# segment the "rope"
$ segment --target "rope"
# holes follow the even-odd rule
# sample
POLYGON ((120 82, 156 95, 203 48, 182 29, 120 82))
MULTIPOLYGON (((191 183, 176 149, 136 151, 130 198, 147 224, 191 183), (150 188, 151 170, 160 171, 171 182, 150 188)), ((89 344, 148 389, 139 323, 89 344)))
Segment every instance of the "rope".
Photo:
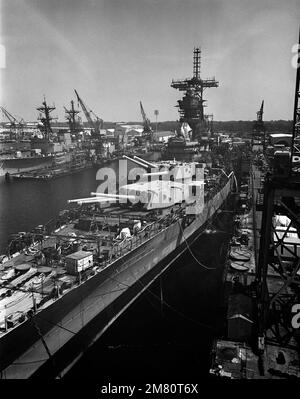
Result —
MULTIPOLYGON (((179 311, 164 300, 154 293, 141 282, 140 279, 135 279, 135 282, 137 282, 148 292, 154 297, 165 305, 176 313, 180 315, 182 317, 199 325, 208 329, 214 330, 214 328, 213 327, 200 322, 199 321, 192 318, 179 311)), ((108 277, 110 279, 129 288, 131 287, 131 286, 116 279, 112 277, 108 277)), ((131 276, 134 277, 132 273, 131 272, 131 276)))
MULTIPOLYGON (((154 297, 176 313, 187 320, 188 320, 208 329, 214 330, 214 328, 213 327, 206 324, 202 323, 197 320, 190 317, 178 310, 154 293, 148 288, 146 288, 147 291, 154 297)), ((145 285, 139 280, 137 280, 141 285, 145 288, 145 285)))
MULTIPOLYGON (((187 248, 189 251, 194 260, 202 267, 208 270, 214 270, 218 268, 216 267, 209 267, 200 262, 195 256, 192 251, 184 235, 184 233, 181 224, 179 224, 182 234, 182 236, 187 247, 187 248)), ((204 231, 202 232, 201 232, 199 236, 205 233, 205 231, 204 231)))

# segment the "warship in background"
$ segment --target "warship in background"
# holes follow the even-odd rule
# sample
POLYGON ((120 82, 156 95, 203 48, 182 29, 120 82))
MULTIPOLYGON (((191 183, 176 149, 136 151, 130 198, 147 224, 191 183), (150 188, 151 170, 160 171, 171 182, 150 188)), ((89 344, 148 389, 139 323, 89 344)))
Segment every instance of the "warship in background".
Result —
POLYGON ((7 118, 9 122, 2 125, 0 136, 0 177, 3 176, 21 171, 38 169, 42 167, 52 166, 54 159, 54 155, 49 153, 42 153, 41 149, 36 148, 31 141, 31 137, 37 135, 41 134, 38 123, 26 123, 22 120, 18 119, 10 113, 4 108, 4 107, 0 107, 2 115, 3 115, 7 118))
POLYGON ((61 123, 54 123, 51 114, 55 109, 55 105, 49 106, 44 98, 42 106, 37 108, 39 112, 39 123, 29 124, 18 120, 2 107, 2 112, 9 120, 0 134, 0 176, 6 176, 8 181, 10 176, 17 179, 46 180, 74 173, 93 166, 100 166, 119 159, 124 155, 137 156, 142 156, 147 159, 159 160, 162 145, 157 141, 149 119, 147 117, 141 102, 140 103, 143 125, 136 125, 121 123, 116 123, 113 129, 103 129, 103 120, 90 110, 81 98, 76 90, 74 90, 78 102, 85 116, 87 123, 83 124, 81 119, 78 115, 80 111, 75 108, 73 99, 69 108, 64 107, 66 118, 68 122, 68 127, 61 123))
POLYGON ((71 139, 73 126, 70 126, 70 131, 61 131, 63 130, 54 131, 51 123, 53 119, 50 114, 55 108, 55 106, 49 106, 44 98, 42 105, 36 109, 39 111, 39 123, 35 124, 29 124, 19 122, 15 119, 10 122, 10 128, 8 136, 6 131, 2 132, 3 139, 0 142, 0 176, 20 175, 25 172, 34 171, 38 171, 51 168, 59 167, 63 165, 76 165, 79 161, 83 162, 87 157, 85 151, 79 151, 78 147, 71 139))

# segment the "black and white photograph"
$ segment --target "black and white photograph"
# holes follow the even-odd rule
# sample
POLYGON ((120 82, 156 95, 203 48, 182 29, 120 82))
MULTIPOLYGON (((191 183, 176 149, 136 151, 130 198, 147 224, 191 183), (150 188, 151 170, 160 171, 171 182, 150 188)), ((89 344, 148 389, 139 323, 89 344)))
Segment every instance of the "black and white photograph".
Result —
POLYGON ((300 2, 293 0, 0 0, 0 390, 6 386, 5 380, 29 380, 33 394, 43 395, 47 390, 42 381, 73 387, 69 394, 84 393, 86 398, 164 396, 204 396, 203 384, 214 387, 225 383, 230 392, 231 380, 273 380, 296 381, 300 379, 300 54, 300 2))

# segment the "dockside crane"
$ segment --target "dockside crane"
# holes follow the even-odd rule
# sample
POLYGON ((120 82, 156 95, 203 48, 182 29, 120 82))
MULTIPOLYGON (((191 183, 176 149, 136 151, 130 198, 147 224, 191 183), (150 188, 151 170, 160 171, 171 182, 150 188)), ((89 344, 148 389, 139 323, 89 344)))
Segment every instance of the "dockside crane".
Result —
POLYGON ((263 100, 259 111, 257 111, 257 119, 254 124, 253 129, 251 144, 254 151, 257 149, 261 147, 264 152, 265 152, 267 144, 266 133, 266 131, 263 119, 264 105, 264 100, 263 100))
POLYGON ((10 124, 11 134, 11 139, 13 134, 14 134, 18 137, 22 136, 22 131, 24 125, 24 121, 23 119, 17 120, 17 118, 13 116, 10 112, 5 109, 4 107, 0 106, 1 111, 3 115, 7 118, 10 124), (21 134, 17 134, 20 132, 21 134))
POLYGON ((80 105, 83 111, 88 123, 90 128, 92 129, 94 133, 100 137, 100 129, 103 125, 103 120, 96 115, 95 114, 92 110, 88 111, 88 110, 85 104, 81 98, 76 90, 77 89, 74 89, 78 102, 80 105), (94 119, 93 119, 91 115, 93 115, 94 119))
MULTIPOLYGON (((256 287, 257 317, 258 321, 257 332, 257 349, 261 355, 262 375, 264 374, 264 362, 267 345, 270 345, 299 351, 299 336, 292 322, 293 316, 293 306, 300 303, 300 261, 299 244, 295 243, 291 237, 300 237, 300 221, 299 217, 300 207, 298 199, 300 190, 300 170, 298 161, 299 157, 300 123, 299 92, 300 69, 298 64, 296 75, 296 80, 294 110, 292 140, 291 147, 275 151, 273 161, 273 167, 265 177, 263 189, 263 206, 253 197, 254 209, 262 210, 262 215, 259 250, 255 281, 256 287), (285 220, 284 228, 278 227, 275 220, 278 215, 285 220), (275 275, 276 283, 272 283, 275 275)), ((258 121, 262 122, 263 103, 258 115, 258 121)), ((299 31, 298 60, 300 56, 300 33, 299 31)))
POLYGON ((145 112, 141 100, 140 103, 140 108, 142 116, 143 122, 144 131, 143 129, 143 135, 151 137, 153 133, 150 120, 147 117, 145 112))

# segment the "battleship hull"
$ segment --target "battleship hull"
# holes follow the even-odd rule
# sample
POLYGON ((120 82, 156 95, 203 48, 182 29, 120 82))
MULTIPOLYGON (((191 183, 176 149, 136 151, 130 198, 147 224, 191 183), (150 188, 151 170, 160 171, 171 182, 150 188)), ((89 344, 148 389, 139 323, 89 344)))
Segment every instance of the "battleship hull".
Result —
POLYGON ((81 284, 71 289, 58 299, 38 310, 34 318, 28 319, 3 335, 0 341, 0 368, 2 378, 55 377, 70 365, 70 359, 76 360, 76 356, 97 339, 130 304, 183 252, 202 234, 206 224, 223 205, 230 193, 233 182, 231 177, 218 193, 207 203, 202 212, 192 219, 181 218, 166 228, 159 228, 147 239, 129 252, 121 256, 101 271, 81 284), (48 358, 45 343, 52 356, 48 358))
POLYGON ((36 170, 49 166, 53 164, 54 156, 36 156, 34 157, 8 158, 2 159, 0 157, 0 177, 5 175, 7 173, 11 174, 25 172, 25 171, 36 170))

